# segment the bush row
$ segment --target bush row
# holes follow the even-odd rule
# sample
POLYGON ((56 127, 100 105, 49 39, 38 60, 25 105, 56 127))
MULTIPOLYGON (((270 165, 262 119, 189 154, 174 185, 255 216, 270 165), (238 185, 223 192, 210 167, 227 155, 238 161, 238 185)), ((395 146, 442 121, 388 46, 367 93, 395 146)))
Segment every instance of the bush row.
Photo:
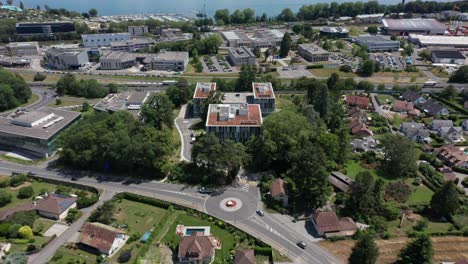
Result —
POLYGON ((430 95, 437 100, 449 106, 458 111, 462 114, 468 114, 468 111, 465 109, 461 107, 456 104, 445 99, 440 97, 440 96, 434 94, 430 95))
POLYGON ((324 65, 322 64, 317 64, 313 65, 310 65, 306 66, 306 69, 317 69, 324 68, 324 65))

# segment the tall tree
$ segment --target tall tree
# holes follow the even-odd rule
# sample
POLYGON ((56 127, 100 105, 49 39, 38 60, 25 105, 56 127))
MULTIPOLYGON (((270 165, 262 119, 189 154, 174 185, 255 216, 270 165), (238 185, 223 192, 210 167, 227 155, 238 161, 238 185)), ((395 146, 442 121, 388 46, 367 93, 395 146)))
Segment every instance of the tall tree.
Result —
POLYGON ((371 59, 367 59, 363 61, 360 68, 361 73, 366 76, 372 76, 372 75, 375 71, 375 65, 374 61, 370 60, 371 59))
POLYGON ((349 264, 372 264, 376 263, 379 255, 379 250, 371 235, 367 233, 365 233, 360 236, 358 241, 354 246, 351 253, 350 257, 348 258, 349 264))
POLYGON ((434 193, 431 199, 431 207, 434 212, 435 213, 440 216, 447 216, 451 214, 455 214, 460 208, 460 203, 458 197, 458 193, 455 184, 451 181, 447 181, 439 190, 434 193))
POLYGON ((143 123, 152 125, 157 129, 161 129, 164 125, 169 128, 173 128, 173 105, 167 95, 161 93, 157 93, 150 98, 148 103, 144 105, 141 111, 140 118, 143 123))
POLYGON ((453 73, 449 80, 449 82, 456 83, 468 83, 468 65, 465 65, 460 67, 459 66, 458 70, 453 73))
POLYGON ((169 87, 166 91, 167 95, 174 105, 174 106, 178 108, 182 105, 187 103, 191 96, 192 91, 190 87, 190 86, 185 78, 180 78, 177 84, 169 87))
POLYGON ((280 50, 280 54, 279 52, 280 57, 284 58, 288 56, 290 49, 291 49, 292 41, 290 34, 287 32, 286 32, 283 37, 282 42, 281 40, 280 50))
POLYGON ((419 233, 416 238, 407 243, 407 245, 400 251, 399 258, 397 263, 406 264, 429 264, 433 263, 433 258, 434 252, 431 239, 428 235, 424 233, 419 233))
POLYGON ((307 80, 308 84, 307 97, 307 102, 314 105, 316 111, 320 114, 321 118, 325 119, 328 117, 329 109, 329 100, 328 89, 327 85, 323 82, 319 80, 313 79, 307 80))
POLYGON ((250 91, 252 88, 252 83, 255 82, 256 78, 256 69, 255 65, 242 65, 238 80, 237 79, 236 91, 250 91))
POLYGON ((96 17, 98 15, 98 11, 94 8, 93 8, 88 11, 88 12, 91 17, 96 17))
POLYGON ((403 136, 391 134, 387 134, 381 141, 384 148, 384 158, 382 163, 384 170, 388 175, 388 176, 397 178, 400 177, 407 177, 411 176, 415 174, 417 169, 417 164, 416 164, 418 157, 417 150, 411 140, 403 136))
POLYGON ((210 93, 207 99, 205 100, 201 103, 200 112, 200 116, 203 122, 204 124, 207 118, 208 110, 210 104, 218 104, 222 103, 223 97, 224 97, 223 93, 217 90, 215 91, 210 93))
POLYGON ((281 12, 278 16, 278 20, 282 21, 291 22, 296 20, 296 18, 293 12, 290 8, 286 8, 281 11, 281 12))

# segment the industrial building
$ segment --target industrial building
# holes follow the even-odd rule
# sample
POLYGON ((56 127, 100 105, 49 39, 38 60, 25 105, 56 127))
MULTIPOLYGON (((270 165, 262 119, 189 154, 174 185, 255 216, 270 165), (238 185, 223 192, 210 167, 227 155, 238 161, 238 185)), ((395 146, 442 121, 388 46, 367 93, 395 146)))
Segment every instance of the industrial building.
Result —
POLYGON ((448 64, 453 64, 464 65, 466 60, 465 56, 464 56, 460 51, 456 50, 451 49, 453 50, 432 50, 431 55, 431 60, 433 63, 448 64))
POLYGON ((410 34, 435 35, 443 35, 446 30, 446 26, 442 23, 434 19, 425 19, 421 18, 409 19, 382 19, 383 27, 382 31, 384 34, 391 35, 407 36, 410 34))
POLYGON ((19 36, 52 36, 57 33, 68 33, 76 31, 73 22, 21 22, 16 24, 16 31, 19 36))
POLYGON ((431 36, 414 34, 410 34, 408 40, 413 43, 422 47, 435 46, 439 46, 456 48, 463 49, 468 48, 468 36, 431 36))
POLYGON ((126 52, 112 51, 100 59, 101 69, 104 70, 120 70, 132 67, 136 65, 136 60, 135 56, 131 54, 126 52))
POLYGON ((144 104, 150 97, 151 93, 149 92, 131 91, 133 92, 125 92, 114 94, 110 94, 97 103, 94 107, 95 111, 113 113, 119 111, 127 111, 131 113, 136 117, 137 117, 141 109, 144 104))
POLYGON ((146 49, 150 49, 154 44, 155 42, 153 39, 149 38, 136 38, 131 40, 123 41, 114 41, 110 43, 111 49, 113 51, 134 52, 146 49))
POLYGON ((314 44, 299 44, 298 47, 298 51, 301 57, 310 62, 328 61, 329 59, 330 54, 329 52, 314 44))
POLYGON ((14 68, 29 67, 31 63, 31 60, 29 59, 14 57, 10 57, 0 56, 0 66, 12 68, 14 68))
POLYGON ((160 52, 151 58, 150 65, 151 69, 154 70, 167 71, 171 71, 184 72, 187 68, 189 60, 189 52, 160 52))
POLYGON ((357 15, 355 19, 362 23, 378 23, 382 22, 382 21, 384 14, 382 13, 378 13, 380 14, 369 14, 357 15))
POLYGON ((274 91, 271 83, 254 83, 256 82, 252 83, 253 93, 253 104, 259 104, 261 109, 261 114, 264 116, 274 112, 275 110, 275 102, 276 100, 274 91))
POLYGON ((257 136, 260 134, 263 121, 261 113, 260 105, 256 104, 242 104, 210 104, 208 110, 206 122, 206 133, 214 133, 219 138, 223 140, 226 139, 230 139, 235 141, 244 143, 248 141, 251 136, 257 136))
POLYGON ((88 48, 99 47, 103 47, 110 46, 111 42, 124 41, 126 41, 130 39, 130 34, 128 33, 108 33, 106 34, 83 34, 82 37, 82 42, 84 47, 88 48))
POLYGON ((257 30, 250 34, 244 31, 236 30, 238 31, 228 31, 222 32, 222 36, 227 42, 227 47, 243 47, 256 48, 254 47, 263 48, 267 48, 275 46, 277 47, 280 46, 284 34, 282 31, 275 29, 264 29, 260 30, 257 30))
POLYGON ((394 41, 382 36, 378 35, 363 35, 361 36, 357 36, 355 39, 357 44, 361 46, 367 46, 368 50, 372 52, 375 51, 398 51, 400 47, 400 42, 398 41, 394 41))
POLYGON ((47 66, 53 69, 64 70, 73 70, 78 69, 83 66, 89 63, 88 52, 84 49, 71 49, 53 48, 45 52, 45 60, 47 66))
POLYGON ((18 111, 7 117, 0 117, 0 144, 10 149, 24 151, 40 157, 48 157, 56 151, 57 147, 56 141, 58 134, 79 119, 81 115, 79 112, 62 110, 55 108, 42 108, 42 109, 30 112, 18 111))
POLYGON ((149 34, 148 26, 142 25, 144 26, 128 26, 128 33, 132 36, 140 36, 145 34, 149 34))
POLYGON ((329 27, 328 26, 320 28, 320 35, 323 36, 337 38, 347 38, 349 34, 349 30, 347 28, 339 27, 329 27))
POLYGON ((157 42, 174 42, 181 41, 190 40, 194 37, 192 33, 185 33, 180 30, 181 29, 175 28, 166 28, 160 30, 160 37, 157 42))
POLYGON ((229 53, 228 58, 231 64, 235 66, 248 65, 255 65, 256 63, 256 57, 253 53, 251 49, 246 47, 239 47, 237 48, 229 48, 229 53))
POLYGON ((212 82, 197 82, 193 97, 192 104, 193 102, 193 115, 197 117, 200 114, 203 101, 207 99, 211 92, 214 92, 216 89, 216 83, 212 82))
POLYGON ((39 54, 39 47, 38 42, 12 42, 6 45, 7 54, 10 56, 34 56, 39 54))

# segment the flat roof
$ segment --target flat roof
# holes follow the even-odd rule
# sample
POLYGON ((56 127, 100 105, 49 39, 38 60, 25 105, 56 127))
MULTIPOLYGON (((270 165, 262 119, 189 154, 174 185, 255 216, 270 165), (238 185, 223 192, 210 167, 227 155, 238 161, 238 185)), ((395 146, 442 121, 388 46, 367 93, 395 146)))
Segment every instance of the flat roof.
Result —
POLYGON ((266 83, 262 83, 254 82, 252 85, 254 96, 254 98, 259 99, 270 98, 274 99, 275 97, 274 91, 271 83, 270 82, 266 83))
POLYGON ((38 42, 11 42, 6 45, 10 47, 11 48, 23 48, 27 47, 31 48, 37 48, 38 44, 38 42))
POLYGON ((71 49, 57 48, 53 48, 46 51, 47 54, 51 54, 56 56, 59 55, 65 55, 72 56, 77 55, 83 52, 87 52, 86 51, 85 49, 71 49))
POLYGON ((390 19, 384 18, 382 21, 384 27, 390 30, 435 30, 439 29, 441 30, 445 30, 445 25, 438 21, 434 19, 425 19, 421 18, 407 19, 390 19))
POLYGON ((252 97, 253 97, 253 93, 239 92, 226 92, 228 93, 223 93, 223 98, 222 100, 223 104, 245 103, 248 102, 247 97, 251 96, 252 97))
POLYGON ((326 26, 321 28, 320 29, 321 32, 334 33, 349 33, 349 30, 347 28, 341 27, 330 27, 326 26))
POLYGON ((187 52, 178 52, 168 51, 166 52, 161 52, 156 54, 153 59, 156 60, 179 61, 183 61, 187 59, 189 55, 189 53, 187 52))
POLYGON ((465 57, 460 51, 456 50, 432 50, 432 55, 433 55, 439 58, 443 58, 458 59, 466 59, 465 57))
POLYGON ((211 92, 216 90, 216 83, 214 82, 197 82, 193 97, 194 98, 204 99, 208 98, 208 97, 211 92))
POLYGON ((253 53, 251 49, 246 47, 242 47, 234 48, 230 47, 232 48, 229 48, 229 53, 233 55, 233 56, 237 58, 241 58, 256 57, 253 53))
POLYGON ((260 127, 263 121, 259 104, 210 104, 209 106, 206 124, 206 126, 233 126, 256 127, 260 127))
POLYGON ((299 47, 303 49, 312 54, 323 54, 330 53, 317 45, 313 44, 299 44, 299 47))
POLYGON ((368 43, 387 42, 396 42, 400 43, 398 41, 394 41, 390 39, 380 35, 363 35, 355 37, 358 41, 360 41, 368 43))
POLYGON ((42 25, 46 25, 63 24, 73 24, 73 22, 69 21, 52 21, 48 22, 20 22, 16 23, 16 27, 21 26, 29 26, 42 25))
POLYGON ((426 35, 411 34, 408 36, 412 39, 417 40, 422 44, 420 45, 447 45, 468 46, 468 36, 444 36, 438 35, 434 36, 426 35))
POLYGON ((47 140, 55 135, 68 125, 81 116, 81 113, 53 108, 43 108, 39 110, 28 112, 15 118, 13 117, 0 117, 0 132, 10 134, 39 139, 47 140), (40 124, 33 127, 27 127, 13 124, 13 120, 28 122, 38 120, 41 116, 44 117, 50 114, 54 114, 54 117, 40 124))
POLYGON ((113 51, 109 53, 102 58, 101 59, 101 60, 105 59, 112 60, 117 60, 124 61, 135 60, 135 56, 132 54, 128 52, 113 51))
POLYGON ((108 33, 92 34, 81 34, 82 38, 95 37, 101 37, 118 36, 126 36, 130 37, 130 33, 126 32, 127 33, 108 33))
POLYGON ((94 108, 100 111, 109 111, 113 112, 122 111, 128 111, 135 115, 137 115, 140 110, 141 106, 145 103, 145 100, 151 96, 151 92, 138 92, 134 91, 130 92, 125 92, 113 94, 108 95, 96 104, 95 104, 94 108))

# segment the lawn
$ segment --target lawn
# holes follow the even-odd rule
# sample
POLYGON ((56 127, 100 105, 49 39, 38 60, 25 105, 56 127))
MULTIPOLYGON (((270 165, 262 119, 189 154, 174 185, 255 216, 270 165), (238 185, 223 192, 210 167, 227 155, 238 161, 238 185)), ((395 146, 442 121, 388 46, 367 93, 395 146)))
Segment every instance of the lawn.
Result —
POLYGON ((61 103, 57 105, 56 102, 56 101, 51 102, 48 106, 53 108, 60 107, 77 106, 79 109, 84 102, 88 102, 91 105, 95 104, 102 99, 92 99, 84 98, 69 96, 64 96, 59 98, 61 102, 61 103))
POLYGON ((423 184, 422 184, 418 186, 414 186, 412 183, 413 179, 409 179, 405 181, 407 182, 406 183, 411 186, 412 192, 410 196, 406 202, 408 204, 418 204, 429 203, 431 199, 433 192, 433 191, 423 184))
POLYGON ((179 224, 187 226, 210 226, 212 235, 213 235, 222 241, 222 247, 220 250, 216 250, 215 257, 215 262, 224 263, 229 259, 230 255, 230 250, 235 249, 235 242, 234 235, 228 231, 219 227, 211 222, 198 218, 188 215, 182 212, 176 219, 172 225, 167 233, 162 240, 162 242, 176 249, 180 239, 180 238, 175 232, 176 226, 179 224))
POLYGON ((55 225, 55 221, 43 218, 37 218, 39 219, 35 220, 33 227, 33 231, 36 232, 40 233, 42 236, 54 223, 55 225))
POLYGON ((350 77, 357 77, 357 75, 355 73, 351 72, 343 72, 341 71, 337 68, 322 68, 318 69, 310 69, 309 71, 314 75, 318 77, 327 77, 327 78, 331 76, 331 74, 336 73, 341 77, 345 78, 350 77))
POLYGON ((394 102, 395 100, 395 98, 393 96, 389 95, 379 94, 381 95, 377 95, 378 100, 380 104, 384 105, 385 104, 390 104, 394 102))
POLYGON ((353 179, 355 179, 358 174, 362 172, 368 172, 375 177, 378 177, 377 172, 375 169, 368 169, 361 166, 360 161, 353 160, 349 160, 345 165, 346 175, 353 179))
POLYGON ((73 263, 88 264, 92 264, 96 263, 96 256, 82 250, 76 249, 70 249, 63 246, 56 251, 54 255, 48 263, 49 264, 66 264, 73 263))
POLYGON ((449 76, 448 72, 444 69, 440 67, 434 67, 429 70, 432 73, 436 76, 440 78, 448 78, 449 76))

